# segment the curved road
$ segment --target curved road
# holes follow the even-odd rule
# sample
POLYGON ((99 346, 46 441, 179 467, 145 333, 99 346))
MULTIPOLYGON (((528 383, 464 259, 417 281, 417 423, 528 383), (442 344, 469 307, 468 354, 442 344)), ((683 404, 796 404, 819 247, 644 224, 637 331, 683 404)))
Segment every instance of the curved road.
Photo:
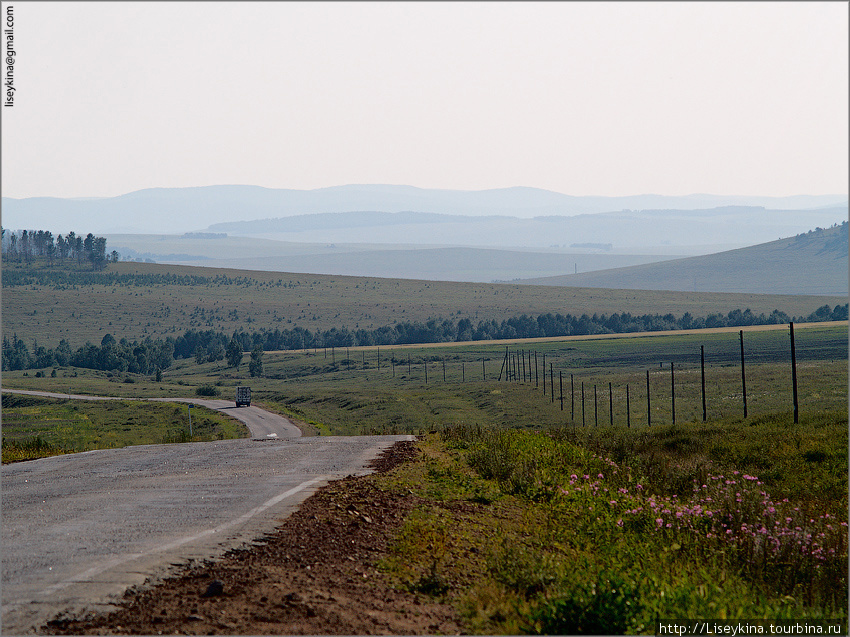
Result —
POLYGON ((253 439, 165 445, 146 445, 73 454, 2 466, 2 634, 25 634, 61 612, 107 611, 128 587, 168 574, 173 567, 191 560, 209 559, 266 534, 320 486, 347 475, 368 473, 367 463, 397 441, 413 439, 407 436, 305 437, 286 419, 256 407, 236 409, 231 401, 184 400, 223 410, 248 424, 253 439))
POLYGON ((289 420, 283 416, 266 411, 257 407, 236 407, 234 401, 226 400, 193 399, 185 398, 127 398, 107 397, 73 394, 65 394, 37 391, 3 389, 4 392, 62 399, 85 400, 149 400, 161 402, 178 402, 201 405, 213 409, 221 411, 244 423, 248 427, 252 437, 298 437, 302 435, 300 429, 289 420))

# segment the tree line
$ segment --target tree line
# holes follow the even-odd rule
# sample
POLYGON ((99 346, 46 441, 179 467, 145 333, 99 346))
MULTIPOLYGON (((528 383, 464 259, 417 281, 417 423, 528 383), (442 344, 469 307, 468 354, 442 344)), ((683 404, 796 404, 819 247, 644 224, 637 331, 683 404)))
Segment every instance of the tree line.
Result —
POLYGON ((687 312, 679 319, 673 315, 616 313, 609 315, 540 314, 536 318, 525 314, 498 322, 491 319, 473 324, 470 319, 438 319, 399 323, 370 330, 339 328, 311 331, 302 327, 249 332, 237 331, 231 335, 211 330, 188 330, 181 336, 130 342, 125 338, 118 341, 108 333, 99 346, 89 343, 73 352, 65 339, 53 350, 34 343, 31 350, 17 335, 3 337, 2 366, 3 371, 65 366, 145 374, 169 368, 175 358, 194 358, 198 364, 226 360, 230 367, 239 366, 244 352, 252 352, 253 370, 262 373, 261 357, 263 351, 342 347, 412 344, 618 333, 757 325, 848 320, 848 304, 832 306, 824 305, 808 316, 792 317, 778 310, 756 315, 749 309, 711 314, 705 317, 695 317, 687 312))
POLYGON ((173 338, 161 339, 146 338, 142 341, 129 342, 124 337, 118 342, 110 333, 104 336, 99 346, 88 342, 74 351, 66 340, 62 339, 56 348, 47 348, 34 341, 31 350, 24 341, 15 334, 11 338, 7 335, 3 336, 2 353, 2 371, 69 366, 107 371, 118 371, 141 374, 151 375, 170 367, 174 360, 174 342, 173 338))
MULTIPOLYGON (((256 279, 242 276, 232 277, 225 275, 207 276, 191 274, 179 274, 170 272, 160 273, 121 273, 110 271, 104 272, 61 270, 25 270, 21 269, 4 272, 3 287, 39 285, 44 286, 50 285, 55 286, 91 285, 148 287, 156 285, 203 286, 239 285, 246 287, 263 284, 256 279)), ((287 283, 280 279, 274 284, 278 287, 298 287, 291 282, 287 283)))
POLYGON ((46 259, 50 268, 57 263, 77 262, 78 267, 82 267, 83 262, 91 263, 93 270, 103 270, 109 261, 117 262, 119 255, 115 250, 107 256, 106 249, 106 239, 89 233, 84 237, 72 231, 65 236, 61 235, 54 237, 50 231, 38 230, 24 230, 11 232, 4 228, 0 232, 2 236, 2 260, 31 263, 38 258, 46 259))

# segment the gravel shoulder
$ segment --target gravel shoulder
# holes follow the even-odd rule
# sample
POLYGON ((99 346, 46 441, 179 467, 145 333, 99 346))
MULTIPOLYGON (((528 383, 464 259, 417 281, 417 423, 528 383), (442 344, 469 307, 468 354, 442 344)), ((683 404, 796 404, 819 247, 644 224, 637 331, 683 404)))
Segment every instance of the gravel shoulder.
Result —
MULTIPOLYGON (((379 488, 370 475, 346 477, 319 489, 275 530, 248 547, 231 551, 219 560, 188 563, 171 577, 128 590, 120 604, 120 611, 84 617, 57 617, 37 631, 43 634, 342 634, 455 634, 463 631, 452 607, 394 587, 376 566, 389 549, 389 542, 412 509, 421 501, 411 493, 395 493, 379 488)), ((415 442, 398 442, 372 463, 375 472, 384 472, 416 456, 415 442)))

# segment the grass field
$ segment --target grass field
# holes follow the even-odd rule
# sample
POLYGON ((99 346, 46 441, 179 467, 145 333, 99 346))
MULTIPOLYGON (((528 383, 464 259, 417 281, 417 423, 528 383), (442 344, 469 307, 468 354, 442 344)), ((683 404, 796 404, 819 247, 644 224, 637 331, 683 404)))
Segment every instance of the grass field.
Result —
MULTIPOLYGON (((556 430, 549 435, 515 430, 454 427, 426 437, 418 459, 379 479, 382 488, 413 492, 422 503, 408 518, 381 568, 397 586, 455 605, 470 634, 657 634, 658 623, 711 618, 755 624, 763 620, 807 620, 846 626, 847 570, 846 457, 828 472, 844 485, 844 500, 832 500, 833 491, 824 491, 805 504, 784 495, 787 482, 816 478, 797 467, 769 481, 728 459, 722 464, 690 464, 660 446, 657 461, 647 462, 629 452, 619 458, 591 446, 592 438, 577 443, 570 431, 556 430), (675 471, 658 471, 660 456, 674 462, 675 471)), ((747 424, 738 422, 724 429, 742 455, 758 453, 758 437, 747 435, 747 424)), ((627 448, 641 444, 635 431, 627 448)), ((827 425, 834 435, 843 426, 827 425)), ((778 455, 793 456, 796 451, 787 449, 778 455)))
MULTIPOLYGON (((200 386, 213 385, 227 398, 237 384, 251 384, 258 405, 303 419, 322 435, 403 432, 421 434, 421 458, 377 479, 381 487, 416 494, 421 503, 393 539, 391 554, 378 565, 395 585, 455 605, 471 634, 653 634, 660 620, 705 619, 784 619, 847 622, 848 325, 844 323, 798 326, 796 338, 800 423, 792 420, 790 346, 787 327, 744 329, 749 417, 743 418, 740 342, 737 329, 595 338, 265 353, 265 377, 249 379, 246 360, 237 370, 221 364, 179 360, 156 382, 147 377, 65 368, 36 379, 31 371, 4 373, 4 387, 125 397, 193 396, 200 386), (525 380, 505 381, 505 348, 526 360, 525 380), (705 350, 707 423, 702 422, 700 347, 705 350), (543 390, 543 355, 556 381, 543 390), (650 420, 647 424, 646 371, 650 376, 650 420), (672 424, 671 380, 675 383, 676 423, 672 424), (564 377, 564 405, 561 410, 559 374, 564 377)), ((98 445, 117 445, 126 428, 143 426, 155 439, 185 432, 183 406, 142 404, 129 400, 91 406, 113 412, 98 426, 83 425, 71 402, 47 401, 10 407, 4 396, 4 455, 9 417, 18 440, 38 436, 52 445, 76 446, 66 435, 98 445), (156 435, 148 420, 162 423, 156 435)))
POLYGON ((60 454, 134 445, 213 440, 245 437, 248 430, 240 423, 213 410, 198 406, 194 408, 192 416, 192 434, 190 435, 187 409, 185 405, 154 403, 135 401, 84 401, 55 399, 5 393, 2 398, 3 415, 2 436, 2 463, 60 454))
POLYGON ((16 334, 31 346, 33 340, 46 347, 55 347, 63 338, 75 349, 90 341, 98 344, 106 333, 130 340, 182 335, 187 329, 224 331, 303 328, 312 330, 336 328, 371 329, 406 321, 424 321, 431 318, 469 318, 475 325, 480 320, 501 320, 523 314, 536 315, 547 312, 578 315, 623 313, 683 315, 686 311, 697 317, 749 308, 756 314, 770 314, 775 308, 792 316, 807 316, 826 303, 833 306, 847 302, 840 296, 796 296, 611 290, 501 284, 477 284, 231 270, 123 262, 110 265, 105 273, 81 273, 95 277, 73 283, 55 276, 61 269, 38 266, 28 269, 16 263, 4 263, 2 306, 4 334, 16 334))

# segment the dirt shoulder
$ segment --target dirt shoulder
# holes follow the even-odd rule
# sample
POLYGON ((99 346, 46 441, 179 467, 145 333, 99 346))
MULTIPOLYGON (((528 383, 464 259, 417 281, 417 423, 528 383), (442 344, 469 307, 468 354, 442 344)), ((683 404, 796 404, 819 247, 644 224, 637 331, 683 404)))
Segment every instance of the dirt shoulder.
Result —
MULTIPOLYGON (((388 542, 420 499, 410 492, 394 493, 378 487, 371 476, 345 478, 320 489, 274 532, 250 547, 230 552, 219 560, 187 565, 180 573, 154 585, 128 590, 118 612, 82 618, 57 618, 38 631, 43 634, 259 634, 455 634, 462 631, 454 608, 396 587, 375 567, 388 552, 388 542)), ((375 472, 385 472, 418 454, 414 442, 399 442, 374 463, 375 472)))

